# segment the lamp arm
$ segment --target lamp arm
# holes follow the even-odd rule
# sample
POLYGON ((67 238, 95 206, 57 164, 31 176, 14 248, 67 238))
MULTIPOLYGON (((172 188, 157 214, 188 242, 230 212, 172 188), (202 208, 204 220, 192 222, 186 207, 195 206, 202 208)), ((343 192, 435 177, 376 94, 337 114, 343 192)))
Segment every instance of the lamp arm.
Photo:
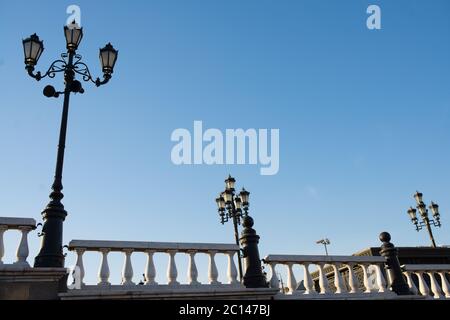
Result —
POLYGON ((43 78, 47 76, 50 78, 54 78, 56 73, 66 71, 67 67, 67 63, 63 60, 55 60, 50 66, 46 73, 41 77, 43 78))
POLYGON ((34 66, 28 65, 25 67, 27 71, 29 76, 37 80, 38 81, 40 81, 42 77, 41 72, 39 71, 35 73, 34 72, 34 66))
POLYGON ((111 75, 108 73, 104 73, 103 80, 100 80, 100 78, 94 79, 90 72, 89 67, 83 62, 81 62, 81 56, 77 55, 76 57, 78 60, 73 64, 73 68, 74 72, 81 75, 83 80, 86 81, 90 81, 92 82, 98 87, 102 85, 107 83, 111 78, 111 75))
POLYGON ((436 227, 441 227, 441 225, 440 221, 436 221, 433 219, 429 219, 430 226, 431 225, 432 225, 436 227))
POLYGON ((95 82, 96 86, 98 87, 107 83, 111 78, 111 74, 105 73, 103 76, 103 80, 100 80, 100 78, 97 78, 95 82))
POLYGON ((92 76, 88 67, 84 62, 78 61, 75 64, 74 62, 73 68, 74 72, 81 75, 83 80, 86 81, 92 81, 94 84, 95 82, 92 76))
POLYGON ((416 230, 419 231, 423 229, 423 227, 427 226, 425 225, 427 224, 423 221, 420 221, 416 226, 416 230))
POLYGON ((31 77, 36 79, 38 81, 48 76, 50 78, 54 78, 56 73, 65 71, 67 68, 67 63, 63 60, 58 59, 58 60, 53 61, 53 62, 43 76, 40 71, 34 73, 34 66, 28 65, 30 66, 26 66, 28 73, 31 77))
MULTIPOLYGON (((416 227, 416 231, 419 231, 423 229, 427 224, 426 222, 422 221, 419 222, 419 223, 415 225, 416 227)), ((437 222, 432 219, 427 220, 429 221, 430 226, 441 227, 441 225, 440 221, 437 222)))

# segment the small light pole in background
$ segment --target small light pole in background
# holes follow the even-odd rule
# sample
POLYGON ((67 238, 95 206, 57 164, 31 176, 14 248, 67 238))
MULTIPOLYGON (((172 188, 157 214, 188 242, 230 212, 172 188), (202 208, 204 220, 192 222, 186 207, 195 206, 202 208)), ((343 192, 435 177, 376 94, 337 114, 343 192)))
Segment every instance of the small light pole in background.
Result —
POLYGON ((428 211, 424 202, 423 201, 423 194, 417 191, 414 195, 417 204, 416 206, 417 210, 412 207, 409 208, 407 212, 412 222, 415 226, 417 232, 426 227, 430 237, 432 243, 432 247, 437 248, 435 241, 432 231, 431 226, 441 227, 439 208, 438 204, 431 202, 429 208, 432 212, 432 214, 434 219, 429 219, 428 215, 428 211), (417 214, 418 209, 422 221, 418 221, 417 214))
POLYGON ((327 238, 326 238, 316 241, 316 244, 323 244, 325 249, 326 255, 328 256, 327 244, 328 245, 332 244, 331 243, 329 239, 327 238))
POLYGON ((286 293, 286 291, 284 285, 283 279, 281 274, 278 272, 277 274, 279 278, 279 282, 281 287, 281 291, 284 293, 286 293))
MULTIPOLYGON (((225 190, 216 198, 216 202, 218 206, 218 210, 220 218, 220 222, 223 224, 231 219, 232 219, 234 228, 235 241, 238 246, 240 246, 238 228, 238 226, 241 222, 241 218, 248 216, 249 201, 249 197, 250 193, 243 188, 241 192, 238 194, 235 193, 235 184, 236 180, 230 175, 225 181, 225 190)), ((242 269, 241 253, 238 254, 239 274, 242 283, 243 274, 242 269)))
POLYGON ((83 36, 83 30, 75 22, 64 27, 67 52, 61 54, 61 58, 54 61, 43 76, 40 72, 34 72, 35 67, 44 49, 43 43, 35 33, 22 41, 25 59, 25 68, 30 76, 39 81, 45 77, 54 78, 57 73, 63 73, 65 87, 63 91, 56 91, 54 87, 49 85, 45 87, 43 92, 45 96, 57 98, 60 94, 64 95, 62 115, 60 130, 55 174, 50 195, 50 201, 42 212, 44 223, 42 231, 43 238, 40 251, 34 262, 34 267, 64 267, 64 256, 62 252, 63 230, 63 222, 67 214, 61 201, 64 196, 62 192, 63 188, 62 179, 63 168, 70 94, 75 93, 83 94, 84 92, 81 82, 75 79, 76 74, 80 75, 84 81, 92 81, 97 87, 106 83, 111 79, 118 53, 110 43, 100 50, 99 55, 103 73, 103 79, 93 79, 88 67, 82 60, 82 56, 76 53, 83 36))

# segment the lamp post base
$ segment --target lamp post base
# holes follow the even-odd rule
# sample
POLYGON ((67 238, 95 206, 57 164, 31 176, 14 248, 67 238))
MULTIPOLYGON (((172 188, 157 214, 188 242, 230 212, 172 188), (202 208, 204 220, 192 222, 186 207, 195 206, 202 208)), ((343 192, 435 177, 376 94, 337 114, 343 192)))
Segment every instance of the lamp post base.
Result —
POLYGON ((34 266, 35 268, 40 267, 56 268, 60 268, 64 267, 65 262, 65 258, 63 254, 58 255, 49 255, 39 254, 39 255, 35 257, 34 266))
POLYGON ((62 252, 63 223, 67 214, 63 207, 53 207, 49 205, 42 213, 44 221, 42 232, 42 239, 40 252, 35 258, 34 267, 58 267, 56 268, 64 267, 65 258, 62 252))

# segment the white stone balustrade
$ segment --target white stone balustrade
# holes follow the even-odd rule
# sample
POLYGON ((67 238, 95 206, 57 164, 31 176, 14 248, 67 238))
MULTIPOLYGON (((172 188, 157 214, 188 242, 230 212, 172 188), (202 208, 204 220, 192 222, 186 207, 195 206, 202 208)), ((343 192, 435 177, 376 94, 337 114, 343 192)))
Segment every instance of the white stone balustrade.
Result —
POLYGON ((206 285, 211 286, 225 287, 230 286, 239 288, 243 285, 237 280, 238 275, 235 260, 239 251, 239 247, 234 244, 192 243, 148 242, 120 241, 78 240, 72 240, 68 246, 70 251, 75 251, 77 256, 76 265, 80 270, 80 283, 86 288, 84 281, 85 269, 83 263, 83 256, 85 252, 91 251, 100 253, 101 257, 98 277, 99 281, 95 287, 103 286, 105 288, 113 287, 109 281, 110 273, 108 261, 108 254, 112 252, 122 252, 124 256, 124 263, 122 271, 122 281, 119 287, 136 287, 137 285, 132 281, 133 275, 133 267, 131 259, 132 255, 142 253, 146 255, 147 262, 144 268, 145 282, 139 289, 146 289, 159 288, 163 286, 176 289, 176 288, 197 287, 206 285), (159 284, 155 280, 157 273, 154 262, 154 253, 162 253, 168 255, 168 264, 166 274, 167 284, 159 284), (198 280, 198 272, 195 257, 199 254, 204 254, 208 256, 208 283, 200 283, 198 280), (175 257, 180 254, 184 254, 188 257, 187 284, 181 284, 178 280, 178 271, 175 257), (222 283, 218 281, 219 273, 215 260, 217 254, 224 254, 228 259, 228 265, 227 270, 222 272, 227 275, 228 283, 222 283))
POLYGON ((350 256, 296 255, 269 255, 264 258, 264 262, 268 265, 271 272, 270 285, 273 288, 279 288, 280 284, 277 274, 276 265, 285 265, 287 273, 287 286, 289 290, 288 295, 301 295, 305 298, 315 296, 320 297, 331 296, 338 299, 340 295, 351 296, 366 296, 371 294, 382 295, 390 295, 395 294, 387 289, 385 277, 383 273, 385 262, 384 257, 374 256, 350 256), (299 285, 294 275, 293 268, 296 264, 303 269, 303 280, 304 290, 297 290, 299 285), (374 266, 376 274, 376 291, 370 284, 368 270, 369 266, 374 266), (317 279, 319 290, 316 291, 311 274, 311 265, 316 266, 318 273, 317 279), (334 288, 332 291, 325 269, 327 267, 331 267, 331 274, 334 281, 334 288), (362 275, 362 284, 365 289, 361 292, 356 275, 357 271, 362 275))
POLYGON ((408 285, 412 293, 436 299, 450 299, 450 286, 449 282, 450 276, 450 264, 444 264, 437 265, 429 264, 416 264, 418 265, 409 264, 402 266, 403 272, 407 280, 408 285), (414 274, 417 281, 414 281, 413 276, 414 274))
POLYGON ((4 242, 4 235, 6 231, 13 230, 17 230, 21 232, 21 239, 18 245, 16 252, 16 259, 12 266, 23 267, 31 267, 27 261, 29 253, 28 242, 28 233, 36 228, 36 220, 29 218, 2 217, 1 217, 0 218, 0 267, 8 265, 3 261, 5 251, 4 242))

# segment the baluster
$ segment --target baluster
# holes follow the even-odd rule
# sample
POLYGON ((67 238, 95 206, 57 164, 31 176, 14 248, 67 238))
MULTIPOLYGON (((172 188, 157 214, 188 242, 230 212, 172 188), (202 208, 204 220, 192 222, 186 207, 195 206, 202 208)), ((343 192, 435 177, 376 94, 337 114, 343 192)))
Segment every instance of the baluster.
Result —
POLYGON ((124 264, 122 272, 122 285, 132 285, 136 284, 132 281, 133 274, 133 270, 131 260, 131 254, 133 253, 133 249, 124 249, 123 252, 125 253, 125 257, 124 264))
POLYGON ((348 262, 350 263, 346 263, 348 270, 349 274, 348 278, 348 282, 350 287, 350 289, 349 293, 358 293, 359 291, 358 284, 356 276, 354 272, 354 263, 348 262))
POLYGON ((217 282, 218 276, 218 272, 217 267, 215 261, 215 256, 216 252, 214 251, 210 251, 208 252, 209 258, 209 271, 208 273, 209 283, 214 285, 221 284, 218 280, 217 282))
MULTIPOLYGON (((269 283, 271 288, 280 288, 280 284, 279 280, 277 276, 275 266, 276 268, 277 263, 273 262, 271 262, 270 261, 269 266, 271 272, 271 276, 270 281, 269 283)), ((283 288, 281 288, 281 289, 284 294, 283 289, 283 288)))
POLYGON ((323 294, 329 294, 330 292, 328 280, 325 274, 323 269, 324 267, 324 263, 318 263, 317 266, 319 270, 319 279, 320 293, 323 294))
POLYGON ((17 229, 21 231, 21 239, 19 245, 17 249, 16 260, 14 263, 15 264, 26 267, 29 267, 29 265, 27 261, 26 261, 29 254, 28 241, 28 234, 31 230, 33 228, 24 226, 17 229))
POLYGON ((438 284, 435 278, 433 270, 429 272, 427 272, 430 278, 430 284, 431 290, 435 299, 438 299, 442 298, 443 295, 441 289, 438 284))
POLYGON ((189 257, 188 277, 189 284, 192 285, 200 285, 200 282, 196 279, 198 279, 198 272, 195 260, 195 256, 196 252, 194 251, 188 251, 189 257))
POLYGON ((80 285, 84 285, 83 279, 84 281, 85 271, 83 261, 83 255, 86 250, 85 248, 76 248, 75 250, 77 255, 76 266, 77 268, 78 266, 79 278, 79 283, 80 285))
POLYGON ((362 267, 363 275, 363 282, 365 289, 364 293, 371 293, 372 291, 372 289, 370 285, 368 273, 368 269, 369 265, 365 264, 360 264, 361 269, 362 267))
POLYGON ((441 279, 442 289, 445 294, 446 299, 447 298, 450 298, 450 287, 449 283, 446 278, 446 272, 444 271, 440 271, 439 274, 441 279))
POLYGON ((287 281, 287 285, 289 289, 289 294, 294 294, 296 290, 298 285, 295 277, 293 271, 293 263, 288 262, 286 265, 287 267, 288 274, 287 281))
POLYGON ((157 285, 159 284, 155 281, 156 275, 156 270, 154 265, 153 256, 155 251, 149 250, 145 252, 147 252, 147 260, 145 276, 145 285, 157 285))
POLYGON ((238 274, 237 269, 234 260, 235 251, 229 251, 226 253, 228 257, 228 265, 227 274, 229 282, 229 284, 234 284, 232 285, 239 284, 239 282, 237 279, 238 274))
POLYGON ((407 279, 407 283, 410 290, 414 295, 416 295, 418 294, 418 290, 412 278, 411 272, 407 271, 405 271, 404 274, 405 275, 407 279))
POLYGON ((428 296, 430 292, 428 286, 424 280, 423 276, 423 272, 421 271, 417 271, 416 274, 418 278, 419 286, 419 290, 420 294, 424 296, 428 296))
POLYGON ((393 271, 390 269, 385 267, 384 269, 385 271, 385 277, 386 287, 389 291, 389 289, 392 283, 392 277, 391 273, 393 271))
POLYGON ((303 264, 304 270, 304 278, 305 294, 317 294, 314 287, 314 283, 312 279, 311 275, 309 271, 309 264, 308 262, 304 262, 303 264))
POLYGON ((108 262, 108 258, 107 257, 110 250, 111 249, 105 248, 101 248, 98 250, 102 253, 101 263, 99 271, 99 280, 98 285, 110 285, 109 279, 110 273, 108 262))
POLYGON ((4 249, 4 233, 8 228, 6 226, 2 225, 1 227, 0 225, 0 265, 4 264, 3 263, 3 259, 2 261, 4 254, 5 250, 4 249))
POLYGON ((336 288, 336 294, 345 293, 346 291, 346 290, 343 279, 338 267, 338 263, 334 263, 333 262, 332 267, 334 271, 334 284, 336 288))
POLYGON ((177 270, 175 258, 176 252, 175 250, 169 250, 168 252, 169 256, 169 260, 168 267, 167 271, 168 285, 173 286, 178 286, 179 282, 177 280, 178 273, 177 270))
POLYGON ((380 265, 376 264, 374 266, 376 270, 376 281, 379 289, 378 292, 383 293, 386 291, 386 282, 384 277, 382 273, 380 265))

